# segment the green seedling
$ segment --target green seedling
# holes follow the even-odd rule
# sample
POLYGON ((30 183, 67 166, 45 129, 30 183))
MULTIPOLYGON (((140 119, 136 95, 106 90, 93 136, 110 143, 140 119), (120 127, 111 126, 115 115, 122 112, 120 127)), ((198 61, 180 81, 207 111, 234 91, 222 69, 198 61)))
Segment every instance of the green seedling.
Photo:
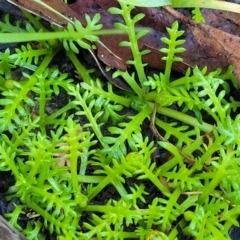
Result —
POLYGON ((198 240, 217 239, 230 239, 229 232, 232 225, 238 225, 240 198, 239 140, 240 130, 238 113, 240 102, 231 95, 231 90, 239 88, 231 66, 224 74, 220 68, 207 74, 207 69, 191 68, 181 77, 171 80, 171 72, 172 64, 183 60, 177 55, 186 50, 181 46, 184 42, 183 32, 175 21, 167 31, 169 36, 158 40, 165 43, 165 47, 158 50, 165 54, 163 60, 167 63, 164 71, 148 75, 141 57, 149 52, 139 50, 138 40, 148 32, 143 28, 136 34, 135 25, 145 15, 139 14, 132 18, 130 13, 134 7, 121 2, 119 8, 109 8, 110 14, 120 14, 125 22, 116 23, 115 28, 128 32, 129 40, 122 42, 120 47, 131 49, 133 58, 127 61, 133 72, 115 70, 112 77, 121 77, 131 88, 132 92, 126 92, 113 87, 110 83, 95 77, 93 69, 86 69, 77 56, 79 48, 90 48, 98 39, 97 31, 101 35, 101 27, 98 23, 99 14, 92 18, 86 16, 88 24, 84 29, 78 21, 68 25, 66 30, 53 27, 58 35, 53 36, 61 40, 51 40, 52 35, 32 16, 31 23, 27 23, 24 29, 19 23, 11 24, 7 15, 0 25, 1 34, 8 33, 11 38, 18 38, 19 32, 25 34, 24 41, 28 41, 28 33, 35 34, 35 42, 41 43, 41 47, 36 49, 27 43, 11 51, 7 49, 0 54, 0 171, 10 171, 15 179, 15 184, 4 194, 8 201, 16 197, 21 201, 12 213, 5 214, 10 222, 30 239, 46 239, 47 231, 61 239, 163 239, 176 240, 181 235, 190 236, 198 240), (81 78, 81 83, 77 84, 54 65, 54 60, 60 51, 65 51, 81 78), (46 110, 52 98, 58 96, 62 91, 70 98, 67 103, 52 112, 46 110), (19 215, 34 212, 35 217, 23 228, 17 221, 19 215), (15 78, 14 70, 21 67, 22 73, 21 80, 15 78), (148 136, 144 127, 151 125, 155 132, 148 136), (104 199, 101 194, 111 190, 113 198, 104 199), (157 155, 163 150, 167 153, 167 157, 157 155), (154 188, 154 194, 148 189, 154 188))

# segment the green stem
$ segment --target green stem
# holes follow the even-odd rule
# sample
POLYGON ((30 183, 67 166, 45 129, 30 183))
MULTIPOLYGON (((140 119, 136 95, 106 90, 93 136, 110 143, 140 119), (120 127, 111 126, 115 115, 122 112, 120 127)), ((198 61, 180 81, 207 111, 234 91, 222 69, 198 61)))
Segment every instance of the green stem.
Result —
POLYGON ((81 64, 75 53, 71 50, 70 50, 66 52, 68 57, 70 58, 70 59, 74 65, 77 71, 84 81, 85 82, 89 84, 90 84, 90 83, 92 79, 90 75, 88 70, 81 64))
MULTIPOLYGON (((109 185, 113 180, 113 178, 114 180, 116 176, 114 175, 115 176, 111 175, 109 175, 106 177, 93 189, 88 197, 88 200, 91 201, 91 199, 92 199, 101 191, 105 188, 105 186, 109 185)), ((127 194, 126 190, 124 190, 120 192, 124 192, 126 196, 127 194)), ((122 185, 123 189, 125 188, 122 185)), ((116 180, 115 183, 116 185, 116 180)))
POLYGON ((48 31, 41 23, 38 18, 38 20, 37 21, 36 17, 29 12, 25 10, 22 9, 22 11, 24 14, 28 19, 36 28, 37 29, 42 29, 46 32, 48 31))
POLYGON ((213 239, 215 239, 228 240, 229 238, 224 237, 224 234, 223 236, 222 231, 217 228, 209 221, 206 223, 206 226, 210 231, 213 235, 213 239))
POLYGON ((139 87, 139 85, 136 80, 134 74, 130 75, 127 71, 124 71, 124 72, 119 70, 115 73, 118 73, 129 85, 138 96, 141 100, 143 96, 143 94, 142 96, 143 91, 141 87, 139 87))
POLYGON ((161 107, 159 105, 157 108, 157 113, 162 114, 169 117, 173 118, 187 124, 191 126, 197 127, 202 131, 207 133, 213 131, 214 128, 215 127, 207 123, 203 122, 202 124, 195 118, 180 112, 173 109, 161 107))
MULTIPOLYGON (((182 191, 181 187, 177 187, 179 188, 176 188, 172 194, 171 194, 166 206, 164 213, 163 220, 163 228, 164 228, 167 227, 166 222, 168 222, 169 216, 170 216, 174 213, 171 212, 175 210, 174 207, 177 204, 179 196, 181 195, 182 191), (165 224, 165 227, 164 226, 165 224)), ((177 209, 176 210, 177 212, 177 209)), ((179 214, 180 216, 180 213, 179 214)))
POLYGON ((134 65, 136 69, 138 76, 140 82, 142 87, 142 91, 143 90, 147 87, 144 87, 143 83, 147 81, 147 80, 144 69, 144 65, 142 61, 142 56, 139 49, 137 35, 136 37, 135 25, 134 21, 129 20, 131 19, 130 13, 131 9, 129 6, 128 6, 120 2, 121 7, 123 11, 123 18, 124 18, 127 29, 128 35, 131 45, 131 50, 133 55, 134 63, 135 61, 134 65))
MULTIPOLYGON (((214 126, 204 122, 200 123, 199 122, 196 118, 193 117, 175 110, 174 109, 158 106, 157 105, 157 110, 156 108, 157 113, 162 114, 164 115, 180 121, 187 124, 191 126, 198 127, 201 131, 205 132, 209 132, 213 131, 214 127, 214 126)), ((155 92, 151 92, 146 95, 146 100, 151 101, 149 102, 149 104, 152 108, 153 110, 154 104, 152 101, 155 101, 156 95, 157 97, 157 92, 153 91, 155 92)), ((157 118, 156 121, 157 123, 157 118)))
POLYGON ((202 191, 204 192, 201 195, 200 194, 199 201, 198 201, 200 205, 202 205, 206 199, 213 191, 219 184, 225 175, 225 171, 224 167, 220 165, 217 172, 215 172, 215 174, 212 180, 209 184, 205 185, 202 191))
POLYGON ((70 110, 72 109, 76 109, 76 105, 74 103, 70 102, 69 103, 49 116, 47 118, 46 116, 45 123, 46 125, 55 124, 61 124, 61 119, 57 119, 57 117, 62 116, 70 110))

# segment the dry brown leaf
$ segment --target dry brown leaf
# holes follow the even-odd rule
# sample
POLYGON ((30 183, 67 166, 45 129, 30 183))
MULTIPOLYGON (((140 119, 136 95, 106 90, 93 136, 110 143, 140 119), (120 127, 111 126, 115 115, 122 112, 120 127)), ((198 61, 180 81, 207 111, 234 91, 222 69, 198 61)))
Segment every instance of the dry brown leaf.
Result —
MULTIPOLYGON (((48 9, 42 5, 32 0, 5 0, 8 2, 12 3, 12 4, 17 6, 28 11, 56 25, 61 26, 66 26, 68 22, 67 20, 61 17, 57 14, 48 9)), ((66 4, 62 3, 64 2, 60 0, 42 0, 43 3, 49 6, 55 10, 63 14, 64 16, 72 18, 78 18, 78 14, 74 11, 66 4)))
MULTIPOLYGON (((133 15, 140 13, 145 13, 145 18, 139 22, 138 27, 151 27, 153 31, 139 40, 139 47, 141 50, 146 49, 150 49, 151 53, 143 56, 143 61, 151 67, 155 68, 164 69, 166 63, 161 60, 163 53, 159 52, 159 49, 166 46, 159 39, 167 36, 166 27, 170 27, 176 19, 181 23, 181 29, 185 29, 185 37, 186 41, 184 45, 186 51, 179 56, 183 58, 183 63, 174 63, 173 70, 180 72, 185 72, 188 67, 193 67, 197 65, 202 69, 205 65, 211 71, 219 67, 225 70, 231 63, 234 67, 234 72, 240 83, 240 74, 239 63, 240 53, 239 46, 240 38, 236 35, 239 31, 239 21, 236 13, 231 13, 220 11, 204 10, 207 21, 207 23, 216 26, 220 25, 220 29, 204 24, 199 24, 170 7, 166 7, 162 9, 152 8, 134 8, 133 15)), ((77 0, 75 3, 68 5, 63 4, 61 0, 43 0, 44 3, 48 4, 66 16, 79 19, 84 26, 85 24, 85 14, 89 14, 92 18, 97 13, 101 13, 101 18, 100 23, 102 23, 105 29, 113 29, 115 22, 123 22, 121 16, 109 14, 108 9, 111 7, 119 7, 117 0, 77 0)), ((100 39, 103 44, 97 44, 97 50, 98 58, 104 63, 110 67, 125 70, 127 69, 126 61, 131 59, 132 55, 129 48, 125 48, 119 47, 119 43, 124 40, 128 40, 126 35, 119 35, 117 36, 101 36, 100 39)), ((40 16, 57 25, 66 26, 66 21, 56 16, 48 11, 42 9, 32 1, 20 0, 6 0, 12 3, 28 10, 33 13, 40 16)))
POLYGON ((166 10, 175 17, 182 22, 186 24, 201 47, 205 49, 205 51, 211 54, 216 56, 216 60, 224 58, 227 63, 233 65, 235 75, 240 82, 240 71, 239 67, 240 55, 240 50, 239 46, 240 42, 240 37, 230 34, 205 24, 200 24, 193 21, 170 7, 165 7, 166 10))

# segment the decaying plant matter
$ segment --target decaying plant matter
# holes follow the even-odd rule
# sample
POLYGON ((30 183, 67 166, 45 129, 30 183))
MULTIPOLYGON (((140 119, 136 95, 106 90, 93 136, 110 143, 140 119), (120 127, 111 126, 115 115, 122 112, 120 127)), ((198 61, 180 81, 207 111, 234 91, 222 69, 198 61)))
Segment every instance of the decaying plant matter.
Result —
MULTIPOLYGON (((204 11, 204 15, 206 22, 205 24, 197 23, 191 20, 191 19, 168 7, 162 9, 137 7, 133 10, 132 15, 140 13, 145 14, 144 18, 137 22, 136 27, 146 27, 151 29, 151 32, 139 39, 139 48, 142 50, 147 49, 151 51, 143 57, 143 62, 154 68, 164 69, 165 64, 162 60, 163 54, 157 50, 165 46, 159 39, 167 35, 166 27, 170 27, 175 20, 180 21, 185 32, 185 37, 186 41, 184 45, 186 52, 179 54, 184 60, 173 65, 173 71, 185 72, 188 67, 193 67, 197 65, 202 69, 205 65, 210 72, 219 67, 225 71, 231 63, 234 67, 234 72, 238 80, 240 76, 238 64, 240 56, 238 45, 240 41, 238 28, 240 24, 238 20, 238 14, 230 12, 214 11, 209 9, 204 11)), ((103 29, 114 29, 114 22, 123 22, 122 17, 113 15, 108 12, 109 7, 119 7, 118 1, 98 0, 97 1, 89 0, 85 1, 77 0, 75 3, 67 5, 60 2, 52 1, 46 3, 66 16, 77 19, 86 26, 85 13, 92 17, 98 13, 102 14, 99 23, 103 24, 103 29)), ((113 34, 112 36, 100 36, 101 43, 96 43, 98 58, 107 65, 113 68, 125 70, 127 69, 126 61, 132 58, 132 52, 127 48, 123 51, 118 46, 121 41, 127 40, 127 35, 121 35, 116 38, 113 34)), ((58 16, 37 3, 26 4, 24 0, 19 1, 9 0, 9 1, 29 10, 55 24, 59 26, 67 26, 67 20, 58 16)))

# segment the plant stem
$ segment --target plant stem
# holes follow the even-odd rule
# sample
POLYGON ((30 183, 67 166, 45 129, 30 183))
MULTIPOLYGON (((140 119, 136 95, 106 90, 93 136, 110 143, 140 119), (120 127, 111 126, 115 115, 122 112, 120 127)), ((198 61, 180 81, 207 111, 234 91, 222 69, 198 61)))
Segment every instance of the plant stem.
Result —
MULTIPOLYGON (((204 122, 201 125, 197 119, 186 114, 180 112, 173 109, 162 107, 158 106, 157 109, 157 113, 159 113, 169 117, 173 118, 182 122, 188 124, 192 126, 197 127, 202 131, 207 133, 213 131, 214 128, 215 127, 209 124, 204 122)), ((156 124, 157 122, 158 118, 157 120, 156 118, 156 124)))

